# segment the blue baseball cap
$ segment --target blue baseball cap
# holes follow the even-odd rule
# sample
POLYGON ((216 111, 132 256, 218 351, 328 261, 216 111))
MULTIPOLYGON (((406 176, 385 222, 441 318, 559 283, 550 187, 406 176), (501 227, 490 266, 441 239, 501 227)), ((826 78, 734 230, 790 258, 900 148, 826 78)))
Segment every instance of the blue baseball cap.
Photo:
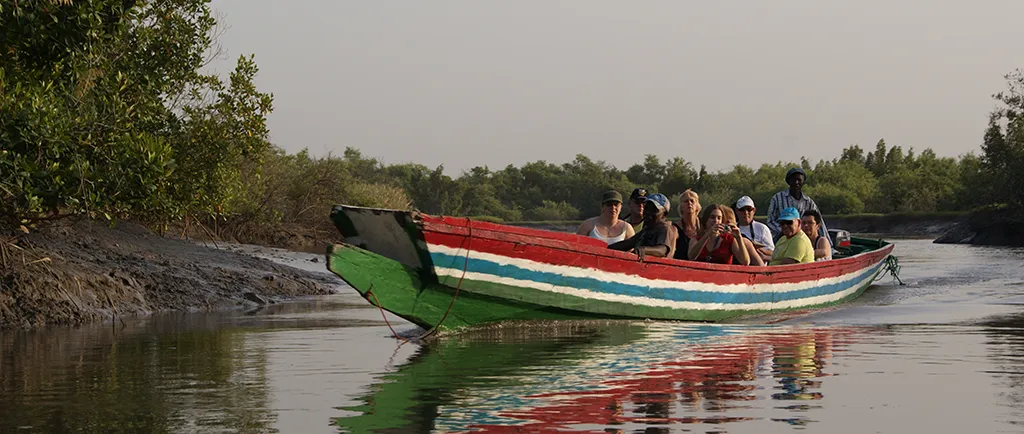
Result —
POLYGON ((649 202, 654 204, 657 208, 663 212, 667 213, 670 208, 670 204, 669 200, 665 195, 658 193, 651 195, 647 196, 645 202, 649 202))
POLYGON ((799 220, 801 219, 799 211, 793 207, 788 207, 783 209, 780 214, 776 221, 786 221, 799 220))

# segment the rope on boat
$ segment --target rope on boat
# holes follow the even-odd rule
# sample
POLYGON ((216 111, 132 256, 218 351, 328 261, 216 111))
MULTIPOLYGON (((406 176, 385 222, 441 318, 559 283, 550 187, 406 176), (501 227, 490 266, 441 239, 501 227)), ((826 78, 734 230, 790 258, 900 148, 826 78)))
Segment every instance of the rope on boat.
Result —
POLYGON ((885 264, 882 272, 874 279, 877 281, 884 277, 887 274, 891 275, 895 281, 897 281, 901 286, 906 284, 900 279, 899 275, 900 267, 898 258, 894 255, 888 255, 884 262, 885 264))
POLYGON ((372 296, 374 300, 374 304, 378 307, 386 324, 396 339, 402 340, 408 342, 409 340, 405 338, 400 336, 391 325, 387 318, 385 313, 379 301, 376 296, 372 291, 373 287, 373 283, 371 282, 366 294, 372 296))
MULTIPOLYGON (((449 314, 459 294, 461 286, 468 269, 468 262, 472 238, 472 227, 471 220, 467 219, 468 229, 467 245, 465 259, 462 274, 455 289, 455 293, 445 313, 437 324, 423 334, 417 337, 416 340, 421 340, 436 332, 438 328, 445 320, 449 314)), ((373 297, 375 303, 379 309, 386 324, 396 339, 401 340, 408 343, 410 340, 399 335, 391 325, 387 318, 383 308, 376 296, 372 291, 373 287, 373 283, 371 282, 366 294, 373 297)))
POLYGON ((455 289, 455 292, 451 301, 446 311, 439 322, 429 330, 419 337, 420 340, 436 332, 446 319, 450 312, 459 294, 461 286, 468 269, 468 262, 472 240, 472 220, 466 219, 468 230, 466 252, 462 274, 455 289))

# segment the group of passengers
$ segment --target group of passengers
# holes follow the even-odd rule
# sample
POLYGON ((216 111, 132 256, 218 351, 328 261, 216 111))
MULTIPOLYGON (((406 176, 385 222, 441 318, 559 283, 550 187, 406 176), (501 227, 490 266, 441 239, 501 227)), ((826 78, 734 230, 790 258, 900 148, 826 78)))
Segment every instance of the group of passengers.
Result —
POLYGON ((616 191, 605 192, 602 197, 602 211, 599 216, 583 221, 576 233, 601 240, 612 249, 635 253, 641 261, 648 257, 661 257, 714 263, 758 266, 806 263, 832 258, 832 246, 819 209, 812 199, 801 191, 807 176, 801 168, 794 168, 787 171, 786 180, 789 188, 774 195, 769 203, 767 224, 755 221, 756 206, 749 196, 740 197, 732 206, 712 204, 702 209, 697 192, 688 189, 679 195, 679 220, 671 223, 668 218, 671 206, 668 198, 662 194, 648 194, 644 188, 636 188, 629 197, 627 216, 619 220, 623 205, 622 195, 616 191))

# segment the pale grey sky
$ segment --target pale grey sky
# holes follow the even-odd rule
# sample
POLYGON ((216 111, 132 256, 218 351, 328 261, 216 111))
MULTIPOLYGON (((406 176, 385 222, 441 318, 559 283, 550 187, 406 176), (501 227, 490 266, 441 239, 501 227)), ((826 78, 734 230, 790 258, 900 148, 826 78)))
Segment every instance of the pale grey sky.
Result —
POLYGON ((870 151, 880 137, 890 144, 934 149, 940 156, 955 156, 978 149, 988 112, 996 106, 990 95, 1004 88, 1003 74, 1024 65, 1019 42, 1024 40, 1024 0, 871 0, 849 1, 795 0, 664 1, 554 0, 480 1, 213 0, 212 4, 228 27, 220 40, 228 59, 214 66, 225 72, 239 54, 254 53, 261 70, 257 85, 275 95, 275 112, 268 118, 273 141, 291 152, 306 147, 318 155, 352 146, 389 163, 416 162, 432 167, 442 164, 453 175, 478 164, 497 169, 540 159, 562 164, 579 153, 626 168, 650 152, 666 159, 677 155, 713 170, 807 156, 812 160, 837 157, 843 147, 856 143, 870 151))

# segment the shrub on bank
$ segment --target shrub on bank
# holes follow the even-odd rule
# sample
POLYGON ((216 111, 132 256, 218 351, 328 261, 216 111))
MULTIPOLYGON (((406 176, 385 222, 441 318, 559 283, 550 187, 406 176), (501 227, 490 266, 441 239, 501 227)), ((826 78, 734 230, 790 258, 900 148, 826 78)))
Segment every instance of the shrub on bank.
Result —
POLYGON ((223 237, 249 240, 259 240, 271 238, 278 231, 287 230, 319 238, 333 238, 338 234, 328 217, 333 206, 340 204, 391 209, 410 209, 410 200, 404 190, 396 186, 360 180, 353 175, 354 166, 345 158, 331 155, 314 158, 305 150, 290 155, 279 149, 275 149, 264 157, 264 164, 258 172, 252 174, 223 217, 223 224, 218 226, 223 237))
POLYGON ((541 206, 533 209, 525 213, 524 217, 528 220, 569 220, 579 218, 580 212, 576 208, 564 201, 556 203, 548 200, 544 200, 541 206))

